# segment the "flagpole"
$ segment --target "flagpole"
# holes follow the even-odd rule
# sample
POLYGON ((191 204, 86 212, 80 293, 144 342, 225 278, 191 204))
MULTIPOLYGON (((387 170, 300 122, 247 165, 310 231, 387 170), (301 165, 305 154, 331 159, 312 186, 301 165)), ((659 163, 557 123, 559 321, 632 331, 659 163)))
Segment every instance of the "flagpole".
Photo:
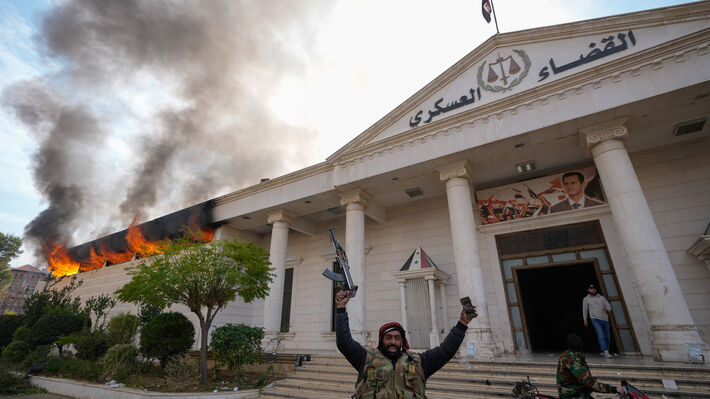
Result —
POLYGON ((491 7, 493 16, 494 16, 494 19, 496 27, 497 34, 499 34, 498 24, 497 21, 497 17, 495 11, 494 5, 493 4, 493 0, 490 0, 491 7))

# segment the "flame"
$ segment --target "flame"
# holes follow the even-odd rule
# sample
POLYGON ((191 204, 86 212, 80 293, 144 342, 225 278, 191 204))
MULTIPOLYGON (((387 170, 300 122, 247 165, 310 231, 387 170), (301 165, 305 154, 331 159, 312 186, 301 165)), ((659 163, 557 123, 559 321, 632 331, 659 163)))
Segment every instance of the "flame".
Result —
POLYGON ((89 260, 85 262, 81 262, 80 271, 87 271, 92 270, 103 267, 105 259, 102 255, 97 254, 93 246, 90 249, 90 253, 89 260))
POLYGON ((129 249, 133 252, 138 254, 143 257, 149 256, 156 253, 161 253, 160 248, 160 242, 153 242, 146 240, 140 227, 140 225, 137 225, 135 220, 130 226, 126 235, 126 239, 129 249))
MULTIPOLYGON (((161 248, 164 244, 165 240, 150 241, 145 238, 141 225, 134 220, 129 227, 125 237, 127 250, 121 252, 117 252, 111 249, 106 242, 97 241, 90 246, 88 259, 76 260, 64 245, 54 243, 50 238, 45 245, 45 251, 50 272, 57 277, 61 277, 75 274, 81 271, 88 271, 104 267, 105 263, 116 264, 127 262, 133 259, 135 254, 146 257, 162 252, 161 248)), ((210 242, 214 239, 215 229, 211 226, 204 226, 200 230, 197 215, 192 215, 189 220, 190 239, 194 241, 210 242)))
POLYGON ((133 259, 133 254, 131 251, 117 252, 110 249, 105 243, 100 243, 99 250, 101 254, 105 259, 107 261, 112 264, 117 264, 127 262, 133 259))
POLYGON ((47 253, 49 271, 57 277, 72 275, 78 273, 80 267, 80 263, 72 259, 72 257, 64 246, 60 244, 56 244, 50 239, 48 239, 45 245, 45 253, 47 253))

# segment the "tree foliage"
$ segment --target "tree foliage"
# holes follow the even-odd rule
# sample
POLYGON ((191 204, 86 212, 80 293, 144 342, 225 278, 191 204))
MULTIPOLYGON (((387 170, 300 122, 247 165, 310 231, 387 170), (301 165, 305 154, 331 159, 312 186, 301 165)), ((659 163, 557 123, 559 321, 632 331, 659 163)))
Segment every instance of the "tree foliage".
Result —
POLYGON ((26 323, 30 328, 44 315, 51 312, 61 312, 81 313, 81 305, 80 298, 72 296, 73 292, 82 285, 83 280, 78 280, 76 276, 73 276, 68 284, 60 289, 55 289, 53 286, 41 291, 35 292, 25 300, 23 308, 26 318, 26 323))
POLYGON ((22 243, 21 238, 12 234, 7 234, 0 232, 0 291, 12 280, 12 275, 10 271, 9 262, 13 259, 21 254, 22 250, 20 248, 22 243))
POLYGON ((140 310, 138 314, 139 324, 141 327, 144 326, 156 316, 162 313, 162 308, 152 305, 148 303, 141 303, 140 310))
POLYGON ((26 342, 20 341, 12 341, 8 346, 3 349, 0 359, 3 363, 18 364, 25 358, 30 351, 30 346, 26 342))
POLYGON ((161 367, 165 366, 170 358, 185 353, 191 348, 194 341, 195 332, 192 323, 181 313, 173 312, 159 314, 141 329, 140 344, 140 350, 147 358, 159 358, 161 367))
POLYGON ((106 333, 108 337, 109 345, 112 346, 120 344, 131 344, 133 341, 137 332, 139 324, 139 319, 137 316, 127 313, 121 313, 111 318, 106 328, 106 333))
POLYGON ((23 325, 25 321, 25 317, 20 315, 0 315, 0 350, 6 346, 12 341, 13 335, 17 329, 23 325))
POLYGON ((162 308, 175 304, 184 304, 196 315, 200 323, 201 333, 201 383, 206 382, 207 339, 210 326, 216 314, 229 302, 240 296, 246 302, 265 297, 268 293, 268 285, 273 275, 269 269, 268 252, 264 249, 251 243, 241 242, 237 240, 222 240, 209 243, 191 243, 189 236, 195 236, 188 231, 184 238, 163 244, 160 254, 145 260, 128 272, 133 276, 130 282, 116 292, 121 301, 136 303, 146 303, 162 308))
POLYGON ((215 360, 231 369, 235 367, 239 369, 244 364, 262 363, 263 356, 260 344, 264 336, 264 328, 248 326, 243 324, 234 325, 229 323, 216 329, 212 334, 210 346, 214 352, 215 360))
POLYGON ((53 311, 44 315, 31 327, 27 338, 31 345, 56 344, 58 348, 60 357, 62 356, 63 343, 58 339, 71 335, 80 331, 85 327, 90 325, 90 319, 83 313, 75 313, 64 311, 53 311))
POLYGON ((94 323, 93 322, 94 329, 101 331, 105 330, 105 320, 108 314, 117 304, 117 300, 106 294, 102 294, 97 297, 92 297, 88 299, 84 305, 84 311, 91 317, 93 317, 94 323))
POLYGON ((80 333, 75 335, 73 341, 74 348, 76 351, 76 357, 86 360, 96 361, 105 354, 109 347, 108 338, 107 334, 102 329, 94 330, 82 330, 80 333))

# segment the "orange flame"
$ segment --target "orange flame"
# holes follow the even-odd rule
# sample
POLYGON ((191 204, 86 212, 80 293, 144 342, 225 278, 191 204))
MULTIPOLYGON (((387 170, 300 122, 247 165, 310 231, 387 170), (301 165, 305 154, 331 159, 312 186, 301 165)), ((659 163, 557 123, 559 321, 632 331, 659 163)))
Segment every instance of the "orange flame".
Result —
POLYGON ((126 239, 129 249, 133 252, 138 254, 143 257, 149 256, 156 253, 160 253, 163 252, 159 250, 160 246, 160 242, 153 242, 146 240, 139 225, 134 221, 130 226, 126 235, 126 239))
POLYGON ((78 273, 80 267, 80 263, 73 260, 66 248, 60 244, 56 244, 51 240, 47 240, 45 247, 45 251, 48 255, 49 271, 57 277, 72 275, 78 273))
POLYGON ((105 259, 107 261, 112 264, 117 264, 127 262, 133 259, 133 254, 131 251, 117 252, 110 249, 105 243, 101 243, 99 249, 100 253, 105 259))
MULTIPOLYGON (((134 220, 129 227, 125 238, 128 250, 121 252, 117 252, 110 249, 107 244, 102 242, 91 245, 88 259, 79 261, 74 259, 71 254, 63 245, 54 243, 51 239, 46 242, 45 249, 49 270, 54 276, 61 277, 75 274, 81 271, 89 271, 103 267, 106 262, 113 264, 123 263, 132 260, 135 253, 142 257, 147 257, 157 253, 161 253, 162 240, 150 241, 146 239, 140 225, 134 220)), ((192 241, 212 242, 215 232, 214 227, 206 226, 200 230, 195 217, 191 217, 189 221, 191 234, 192 241)))

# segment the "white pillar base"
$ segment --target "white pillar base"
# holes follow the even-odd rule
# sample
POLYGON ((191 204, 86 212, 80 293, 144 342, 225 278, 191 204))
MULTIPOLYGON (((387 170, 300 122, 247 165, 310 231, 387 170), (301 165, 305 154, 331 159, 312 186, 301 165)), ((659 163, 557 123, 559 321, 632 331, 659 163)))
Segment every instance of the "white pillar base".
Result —
POLYGON ((654 341, 653 350, 654 360, 668 362, 699 363, 706 363, 705 357, 709 350, 708 344, 699 344, 701 348, 700 359, 696 356, 692 358, 687 344, 693 344, 698 345, 698 334, 695 326, 681 326, 676 325, 665 328, 654 326, 651 327, 654 341))
POLYGON ((459 351, 460 355, 465 358, 486 359, 494 358, 500 356, 500 349, 496 346, 492 337, 491 329, 485 328, 475 328, 469 327, 466 333, 466 335, 459 351), (472 348, 473 353, 470 352, 472 348))

